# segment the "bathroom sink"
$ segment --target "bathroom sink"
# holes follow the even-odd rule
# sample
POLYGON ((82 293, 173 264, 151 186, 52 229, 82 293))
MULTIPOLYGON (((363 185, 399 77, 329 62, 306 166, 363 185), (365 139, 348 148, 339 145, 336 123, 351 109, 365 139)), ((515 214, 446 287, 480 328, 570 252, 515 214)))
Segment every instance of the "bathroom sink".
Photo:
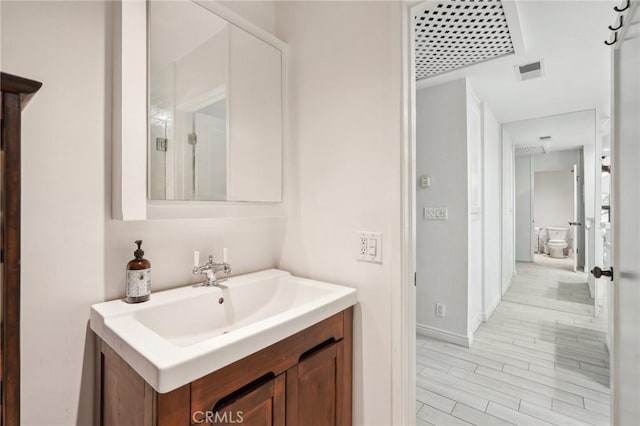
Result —
POLYGON ((152 294, 150 301, 137 304, 129 304, 118 300, 92 305, 90 324, 93 331, 112 348, 144 379, 159 393, 168 392, 245 357, 302 330, 355 304, 357 300, 356 289, 292 276, 287 271, 267 270, 230 278, 220 287, 199 287, 187 286, 152 294))

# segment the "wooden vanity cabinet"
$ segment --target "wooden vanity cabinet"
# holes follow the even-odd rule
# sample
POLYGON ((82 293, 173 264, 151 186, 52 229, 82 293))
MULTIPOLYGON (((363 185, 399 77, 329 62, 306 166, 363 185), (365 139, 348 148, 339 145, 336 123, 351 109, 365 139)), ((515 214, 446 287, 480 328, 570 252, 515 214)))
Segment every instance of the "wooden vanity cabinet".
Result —
POLYGON ((187 426, 201 424, 219 424, 251 426, 264 425, 350 426, 352 419, 352 323, 353 309, 349 308, 281 341, 168 393, 162 394, 156 392, 104 342, 100 341, 100 413, 99 424, 107 426, 127 424, 133 426, 187 426))

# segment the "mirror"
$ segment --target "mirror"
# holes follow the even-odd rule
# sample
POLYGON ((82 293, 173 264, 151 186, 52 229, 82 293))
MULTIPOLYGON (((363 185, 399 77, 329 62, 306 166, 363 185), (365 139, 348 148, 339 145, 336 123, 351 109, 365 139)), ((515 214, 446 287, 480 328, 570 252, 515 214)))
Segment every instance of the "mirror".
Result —
POLYGON ((235 25, 193 1, 168 2, 151 0, 148 5, 149 68, 148 193, 149 200, 281 202, 282 181, 282 52, 279 48, 235 25))

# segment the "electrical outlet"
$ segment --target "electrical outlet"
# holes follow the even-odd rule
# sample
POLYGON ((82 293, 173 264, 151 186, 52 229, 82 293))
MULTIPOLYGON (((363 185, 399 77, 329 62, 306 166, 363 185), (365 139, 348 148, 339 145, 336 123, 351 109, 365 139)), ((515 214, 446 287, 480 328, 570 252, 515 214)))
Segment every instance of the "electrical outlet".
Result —
POLYGON ((437 303, 436 306, 436 316, 439 317, 445 317, 445 305, 443 304, 437 303))
POLYGON ((445 207, 425 207, 423 210, 423 216, 424 220, 448 220, 448 209, 445 207))
POLYGON ((360 243, 359 250, 360 256, 366 256, 367 252, 368 237, 364 236, 361 235, 360 238, 360 243))
POLYGON ((374 263, 382 263, 382 234, 378 232, 357 232, 358 242, 358 250, 356 258, 357 260, 374 263))

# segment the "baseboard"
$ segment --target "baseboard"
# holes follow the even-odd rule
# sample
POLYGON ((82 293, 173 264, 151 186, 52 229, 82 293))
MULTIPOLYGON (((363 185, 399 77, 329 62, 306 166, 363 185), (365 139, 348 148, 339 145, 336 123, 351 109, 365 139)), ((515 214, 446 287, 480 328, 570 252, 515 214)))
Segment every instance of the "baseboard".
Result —
POLYGON ((501 294, 503 296, 507 293, 511 286, 513 281, 513 278, 509 279, 508 283, 506 283, 506 287, 503 288, 501 294))
POLYGON ((465 336, 460 334, 454 333, 437 328, 421 324, 416 324, 416 332, 422 336, 429 337, 455 344, 469 348, 472 342, 472 336, 465 336))
MULTIPOLYGON (((473 335, 478 328, 482 323, 483 319, 483 313, 479 313, 471 320, 470 327, 470 334, 473 335)), ((471 344, 471 340, 470 338, 470 342, 471 344)))
POLYGON ((504 296, 508 291, 513 281, 513 279, 517 274, 517 270, 514 269, 514 271, 512 271, 512 275, 508 281, 507 285, 506 286, 502 291, 502 296, 504 296))
POLYGON ((590 296, 592 299, 595 299, 595 278, 591 275, 589 276, 588 277, 587 283, 588 287, 590 296))
POLYGON ((500 296, 493 301, 489 307, 482 315, 482 320, 483 322, 487 322, 490 318, 501 300, 500 296))

